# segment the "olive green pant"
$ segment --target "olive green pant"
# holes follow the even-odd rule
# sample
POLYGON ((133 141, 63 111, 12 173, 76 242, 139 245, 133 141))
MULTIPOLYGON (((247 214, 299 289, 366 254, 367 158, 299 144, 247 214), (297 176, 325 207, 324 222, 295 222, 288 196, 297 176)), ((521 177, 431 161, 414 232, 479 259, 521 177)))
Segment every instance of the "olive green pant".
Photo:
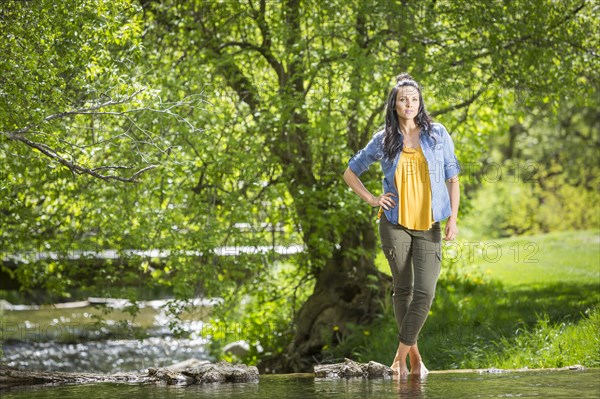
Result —
POLYGON ((393 280, 393 297, 394 311, 399 333, 398 337, 401 343, 411 346, 417 342, 419 333, 424 324, 429 312, 435 293, 436 286, 441 267, 441 231, 440 222, 435 222, 428 231, 411 230, 400 225, 390 223, 383 213, 380 219, 379 229, 382 247, 391 269, 393 280))

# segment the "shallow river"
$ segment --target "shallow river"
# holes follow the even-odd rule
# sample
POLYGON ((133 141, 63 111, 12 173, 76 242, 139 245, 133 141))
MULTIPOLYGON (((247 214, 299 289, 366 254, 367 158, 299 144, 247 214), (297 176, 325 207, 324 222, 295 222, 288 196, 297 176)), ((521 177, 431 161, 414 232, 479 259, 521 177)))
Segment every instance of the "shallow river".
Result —
POLYGON ((104 384, 35 388, 16 388, 0 391, 0 396, 4 399, 47 398, 123 399, 194 398, 232 398, 257 399, 272 398, 311 399, 315 398, 324 399, 344 398, 348 399, 379 398, 441 398, 445 399, 460 398, 568 398, 595 399, 600 398, 600 370, 588 370, 584 371, 556 371, 495 374, 432 374, 422 380, 416 379, 403 382, 387 379, 315 380, 312 374, 264 375, 258 383, 236 384, 221 384, 199 386, 177 387, 171 386, 165 387, 117 384, 104 384))
MULTIPOLYGON (((125 384, 98 384, 52 387, 17 387, 0 389, 0 399, 58 398, 111 399, 196 398, 242 398, 247 399, 280 398, 317 399, 356 398, 467 398, 586 398, 600 399, 600 369, 580 371, 540 371, 495 374, 459 373, 431 374, 423 380, 412 379, 402 382, 390 379, 315 380, 312 374, 262 375, 258 383, 209 385, 184 387, 125 384)), ((59 325, 66 322, 87 326, 83 321, 90 319, 91 309, 75 310, 46 310, 5 313, 5 322, 0 324, 0 344, 4 350, 0 362, 28 369, 109 373, 132 371, 145 372, 148 367, 164 367, 176 362, 192 358, 211 360, 206 347, 208 334, 198 334, 190 339, 176 339, 165 330, 167 320, 158 312, 147 312, 148 325, 153 327, 151 337, 141 341, 129 339, 84 339, 69 343, 55 341, 55 337, 39 333, 48 331, 48 325, 56 332, 59 325)), ((189 325, 190 331, 208 331, 198 321, 189 325)))

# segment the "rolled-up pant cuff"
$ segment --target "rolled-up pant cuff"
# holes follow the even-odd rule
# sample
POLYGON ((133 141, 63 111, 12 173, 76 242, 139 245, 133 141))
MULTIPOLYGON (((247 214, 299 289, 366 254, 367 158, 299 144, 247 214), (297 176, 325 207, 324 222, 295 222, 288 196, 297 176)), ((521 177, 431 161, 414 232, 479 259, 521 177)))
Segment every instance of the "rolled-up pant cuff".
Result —
POLYGON ((400 335, 401 334, 398 334, 398 338, 399 342, 403 344, 408 346, 412 346, 416 344, 417 343, 416 341, 412 341, 412 342, 402 338, 400 335))

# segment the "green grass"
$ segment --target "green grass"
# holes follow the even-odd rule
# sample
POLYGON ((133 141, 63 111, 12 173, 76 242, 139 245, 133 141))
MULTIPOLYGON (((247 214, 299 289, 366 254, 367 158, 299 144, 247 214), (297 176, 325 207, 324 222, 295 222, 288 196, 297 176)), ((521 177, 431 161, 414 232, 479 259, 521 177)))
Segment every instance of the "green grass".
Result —
POLYGON ((552 323, 548 317, 543 317, 532 330, 517 331, 515 339, 507 338, 501 339, 498 345, 503 348, 502 356, 491 355, 487 361, 499 368, 512 368, 535 367, 539 368, 560 367, 581 364, 591 367, 600 367, 600 338, 598 334, 600 330, 600 312, 597 307, 578 323, 552 323))
POLYGON ((507 239, 496 239, 483 243, 478 246, 479 251, 474 251, 474 267, 479 268, 491 278, 499 281, 507 287, 523 286, 521 287, 544 286, 555 284, 561 284, 600 283, 600 235, 592 231, 576 231, 572 232, 561 232, 507 239))
MULTIPOLYGON (((599 231, 554 232, 543 235, 509 238, 468 245, 450 245, 444 249, 445 260, 436 293, 436 297, 427 322, 420 335, 419 346, 430 368, 435 369, 475 368, 558 367, 573 364, 581 364, 587 367, 600 367, 600 308, 600 250, 599 231)), ((354 326, 355 332, 336 348, 331 348, 332 356, 350 356, 361 361, 375 360, 386 364, 391 362, 397 344, 391 297, 384 302, 385 315, 370 326, 354 326)), ((381 255, 376 260, 381 271, 389 272, 385 259, 381 255)))

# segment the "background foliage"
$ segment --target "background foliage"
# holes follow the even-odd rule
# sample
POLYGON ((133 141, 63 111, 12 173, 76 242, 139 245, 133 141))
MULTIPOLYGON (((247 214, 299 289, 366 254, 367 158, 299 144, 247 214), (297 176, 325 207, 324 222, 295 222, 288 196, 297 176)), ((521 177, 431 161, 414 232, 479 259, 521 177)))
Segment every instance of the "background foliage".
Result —
MULTIPOLYGON (((15 279, 31 300, 54 301, 91 294, 137 298, 164 295, 180 299, 202 296, 224 297, 225 301, 213 316, 216 322, 237 320, 250 326, 247 339, 264 347, 266 356, 282 355, 309 341, 302 354, 326 358, 321 347, 337 345, 356 333, 351 326, 371 323, 390 312, 385 307, 387 281, 377 276, 373 261, 377 250, 372 212, 346 188, 340 178, 348 158, 365 144, 382 123, 384 99, 396 74, 407 70, 422 83, 429 111, 451 131, 463 169, 462 216, 467 237, 496 237, 598 226, 599 66, 598 5, 591 1, 488 2, 485 10, 475 3, 436 1, 410 2, 220 1, 41 1, 7 1, 0 3, 0 29, 6 38, 0 42, 0 230, 4 275, 15 279), (260 255, 218 256, 222 248, 303 244, 305 252, 282 259, 275 251, 260 255), (328 283, 332 270, 338 271, 337 281, 370 281, 366 284, 335 286, 328 283), (366 305, 340 307, 349 290, 366 305), (270 325, 271 345, 260 339, 263 326, 270 325), (93 255, 106 250, 104 260, 93 255), (156 252, 131 254, 130 250, 156 252)), ((374 169, 364 176, 368 188, 379 192, 379 176, 374 169)), ((300 362, 279 364, 280 368, 301 369, 300 362)))

